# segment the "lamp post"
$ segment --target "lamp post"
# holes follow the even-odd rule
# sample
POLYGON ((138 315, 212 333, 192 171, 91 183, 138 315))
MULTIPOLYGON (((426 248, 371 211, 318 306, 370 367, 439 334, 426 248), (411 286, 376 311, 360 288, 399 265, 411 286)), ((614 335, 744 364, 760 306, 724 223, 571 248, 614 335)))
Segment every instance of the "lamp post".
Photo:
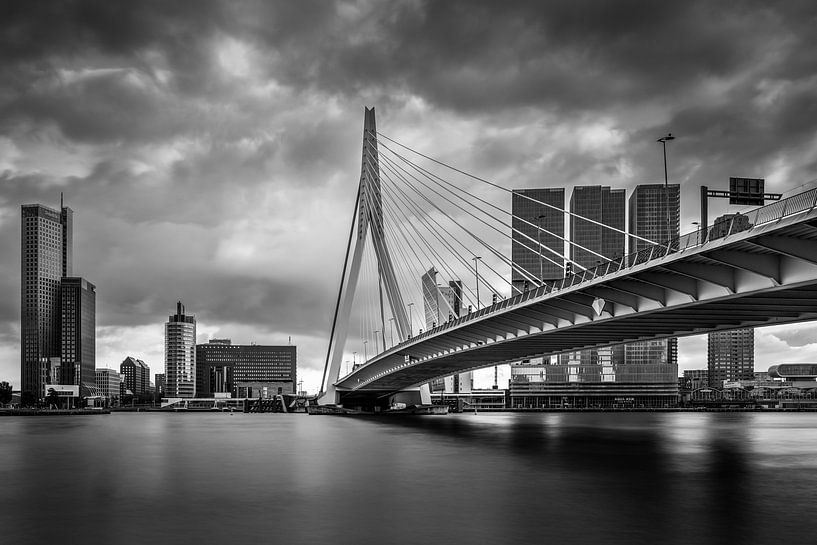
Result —
POLYGON ((368 360, 367 353, 367 346, 368 340, 364 340, 363 342, 364 346, 364 359, 363 363, 364 363, 368 360))
MULTIPOLYGON (((378 334, 380 333, 380 330, 374 330, 375 339, 376 345, 376 352, 374 353, 378 354, 379 352, 378 334)), ((385 345, 384 348, 385 350, 385 345)))
POLYGON ((476 256, 471 259, 474 261, 475 267, 476 294, 477 300, 477 311, 480 307, 479 286, 478 267, 478 262, 482 259, 481 256, 476 256))
POLYGON ((410 317, 409 324, 410 326, 409 337, 413 337, 413 327, 412 312, 412 308, 414 304, 415 303, 411 302, 406 305, 409 309, 409 319, 410 317))
POLYGON ((670 238, 670 216, 668 196, 668 181, 666 147, 667 142, 676 139, 670 132, 668 135, 658 139, 657 142, 662 143, 663 151, 664 170, 665 178, 665 190, 664 195, 665 199, 666 222, 667 230, 666 235, 668 245, 670 238))
POLYGON ((541 238, 542 224, 541 220, 545 218, 545 215, 538 215, 539 224, 537 232, 537 237, 539 257, 539 278, 542 283, 544 283, 543 276, 543 262, 541 238))
POLYGON ((390 328, 390 346, 394 347, 393 334, 393 329, 394 317, 390 317, 392 318, 389 318, 390 328))

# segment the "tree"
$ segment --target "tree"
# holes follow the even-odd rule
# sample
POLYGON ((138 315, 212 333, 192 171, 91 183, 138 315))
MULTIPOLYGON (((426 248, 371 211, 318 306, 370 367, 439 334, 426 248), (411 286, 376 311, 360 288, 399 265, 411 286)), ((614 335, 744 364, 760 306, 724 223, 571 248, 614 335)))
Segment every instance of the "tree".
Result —
POLYGON ((58 408, 59 406, 59 394, 53 388, 49 388, 47 392, 46 399, 46 403, 49 408, 53 407, 58 408))
POLYGON ((21 393, 21 404, 20 402, 21 407, 34 407, 37 403, 37 398, 33 392, 26 390, 21 393))
POLYGON ((2 381, 0 384, 0 405, 5 405, 9 403, 12 398, 12 388, 10 384, 6 381, 2 381))

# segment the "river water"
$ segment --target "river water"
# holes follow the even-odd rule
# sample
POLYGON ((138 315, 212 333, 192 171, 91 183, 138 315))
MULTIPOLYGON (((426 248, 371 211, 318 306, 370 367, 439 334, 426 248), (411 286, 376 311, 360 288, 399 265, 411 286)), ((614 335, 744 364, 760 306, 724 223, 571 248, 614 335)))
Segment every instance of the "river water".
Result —
POLYGON ((310 543, 372 544, 605 543, 817 543, 817 413, 581 413, 493 414, 379 418, 227 413, 200 414, 120 413, 100 416, 0 418, 0 543, 310 543))

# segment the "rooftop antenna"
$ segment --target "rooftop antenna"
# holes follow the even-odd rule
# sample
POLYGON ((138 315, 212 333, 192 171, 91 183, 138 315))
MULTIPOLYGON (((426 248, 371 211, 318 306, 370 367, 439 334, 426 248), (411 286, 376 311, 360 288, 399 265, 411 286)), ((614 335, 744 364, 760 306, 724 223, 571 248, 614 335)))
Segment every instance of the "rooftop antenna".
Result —
POLYGON ((288 345, 291 345, 291 336, 289 336, 288 339, 288 345))

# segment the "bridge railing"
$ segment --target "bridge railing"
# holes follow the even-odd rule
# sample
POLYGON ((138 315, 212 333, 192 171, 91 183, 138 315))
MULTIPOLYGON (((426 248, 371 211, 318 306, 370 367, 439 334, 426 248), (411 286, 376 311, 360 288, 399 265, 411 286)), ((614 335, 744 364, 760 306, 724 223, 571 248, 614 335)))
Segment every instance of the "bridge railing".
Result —
POLYGON ((722 238, 814 209, 817 204, 817 187, 756 209, 744 214, 739 213, 724 221, 714 223, 711 227, 701 228, 673 239, 658 243, 573 274, 555 282, 531 289, 435 327, 413 337, 409 342, 429 337, 468 321, 508 308, 518 305, 528 300, 542 296, 548 293, 557 292, 597 278, 602 277, 664 257, 670 254, 679 253, 702 246, 710 241, 722 238))

